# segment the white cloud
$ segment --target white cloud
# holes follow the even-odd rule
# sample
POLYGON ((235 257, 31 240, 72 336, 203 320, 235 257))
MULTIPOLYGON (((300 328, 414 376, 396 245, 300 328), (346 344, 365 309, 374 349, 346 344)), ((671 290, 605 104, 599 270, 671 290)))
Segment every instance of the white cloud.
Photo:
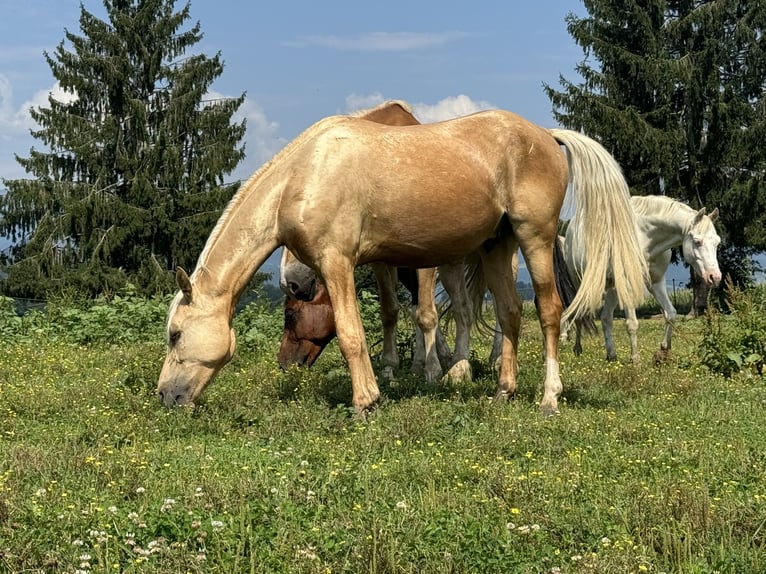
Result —
POLYGON ((405 51, 443 45, 455 40, 464 38, 468 35, 462 32, 449 31, 437 33, 391 32, 373 32, 351 36, 323 35, 304 36, 287 44, 296 47, 310 47, 314 46, 347 51, 405 51))
POLYGON ((413 104, 413 108, 416 116, 422 123, 428 123, 446 120, 484 110, 493 109, 497 107, 490 102, 481 100, 475 101, 465 94, 447 97, 432 105, 420 103, 413 104))
MULTIPOLYGON (((278 135, 280 127, 279 123, 268 119, 262 107, 255 101, 246 97, 244 101, 234 116, 233 120, 238 122, 243 119, 247 120, 247 130, 245 136, 245 146, 246 157, 232 175, 232 179, 247 179, 259 167, 274 156, 287 142, 285 138, 278 135)), ((223 97, 218 94, 213 97, 223 97)))
POLYGON ((370 94, 359 94, 353 93, 345 98, 346 110, 341 113, 348 114, 364 109, 372 108, 386 101, 386 98, 379 92, 375 92, 370 94))

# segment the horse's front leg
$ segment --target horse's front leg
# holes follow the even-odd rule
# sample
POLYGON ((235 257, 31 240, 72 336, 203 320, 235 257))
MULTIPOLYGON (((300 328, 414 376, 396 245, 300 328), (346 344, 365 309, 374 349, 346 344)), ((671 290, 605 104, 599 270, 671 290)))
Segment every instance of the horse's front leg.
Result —
POLYGON ((650 292, 654 296, 661 308, 665 322, 664 338, 661 344, 661 350, 666 353, 670 353, 672 340, 672 333, 675 320, 677 316, 677 312, 669 297, 667 290, 664 275, 660 280, 651 284, 649 288, 650 292))
POLYGON ((393 380, 396 370, 399 366, 396 331, 397 327, 399 308, 398 300, 396 295, 397 277, 396 268, 380 263, 373 263, 372 268, 378 284, 381 316, 383 331, 382 369, 381 376, 384 380, 393 380))
POLYGON ((441 281, 450 298, 452 309, 454 314, 456 327, 455 338, 455 348, 453 356, 453 362, 446 376, 452 382, 473 380, 469 359, 470 345, 470 332, 473 314, 466 287, 464 266, 462 263, 440 266, 439 271, 441 281))
POLYGON ((363 414, 380 398, 380 393, 373 370, 367 346, 356 295, 353 272, 354 266, 351 261, 337 254, 328 254, 322 263, 320 269, 331 300, 334 311, 337 335, 340 349, 348 365, 352 386, 352 403, 358 414, 363 414))

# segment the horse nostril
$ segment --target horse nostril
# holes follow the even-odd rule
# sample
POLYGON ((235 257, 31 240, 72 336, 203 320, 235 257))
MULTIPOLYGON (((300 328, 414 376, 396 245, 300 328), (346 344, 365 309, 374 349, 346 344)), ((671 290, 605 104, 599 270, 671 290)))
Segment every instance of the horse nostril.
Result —
POLYGON ((298 283, 293 281, 289 281, 287 284, 289 290, 294 296, 298 294, 297 293, 299 289, 299 285, 298 283))
POLYGON ((158 397, 160 401, 164 403, 164 393, 163 391, 159 391, 158 393, 158 397))

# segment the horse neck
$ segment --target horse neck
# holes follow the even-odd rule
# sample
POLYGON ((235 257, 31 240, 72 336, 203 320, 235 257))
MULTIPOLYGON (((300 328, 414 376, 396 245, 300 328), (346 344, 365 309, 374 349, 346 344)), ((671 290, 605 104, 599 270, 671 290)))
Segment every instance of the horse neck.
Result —
POLYGON ((255 272, 278 247, 276 218, 282 189, 267 178, 254 176, 241 187, 224 212, 210 236, 197 264, 192 280, 195 285, 209 296, 230 298, 233 308, 255 272))
POLYGON ((647 213, 636 213, 637 223, 640 233, 640 239, 648 259, 652 259, 661 253, 681 245, 688 226, 688 217, 677 209, 670 218, 667 214, 647 213))

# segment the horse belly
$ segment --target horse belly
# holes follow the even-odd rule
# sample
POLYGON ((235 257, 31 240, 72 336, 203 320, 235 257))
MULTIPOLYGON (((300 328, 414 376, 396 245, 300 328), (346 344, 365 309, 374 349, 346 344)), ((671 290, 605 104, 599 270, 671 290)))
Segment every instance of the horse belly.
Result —
POLYGON ((468 199, 464 196, 461 200, 451 197, 441 197, 435 203, 401 200, 393 210, 375 210, 368 213, 361 249, 361 259, 365 261, 382 261, 391 265, 418 267, 432 267, 456 261, 475 251, 487 240, 495 236, 498 225, 503 215, 501 210, 486 200, 468 199))

